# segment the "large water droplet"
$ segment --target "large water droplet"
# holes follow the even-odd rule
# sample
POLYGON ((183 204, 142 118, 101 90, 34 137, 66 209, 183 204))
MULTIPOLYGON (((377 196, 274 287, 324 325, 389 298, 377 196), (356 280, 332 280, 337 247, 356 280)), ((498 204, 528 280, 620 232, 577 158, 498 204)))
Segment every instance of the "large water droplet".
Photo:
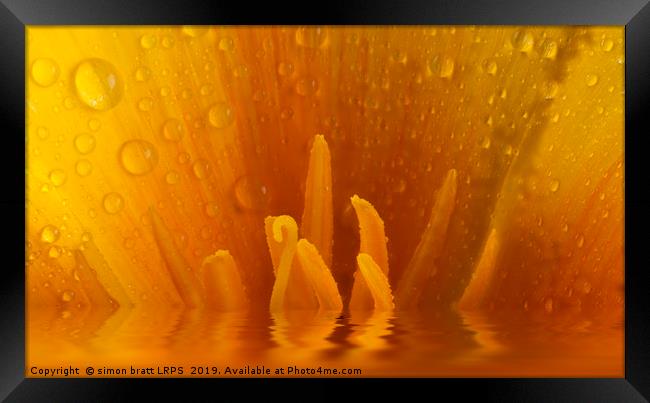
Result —
POLYGON ((119 152, 119 157, 122 167, 131 174, 136 175, 143 175, 148 173, 154 169, 158 161, 158 154, 154 145, 144 140, 132 140, 124 143, 119 152))
POLYGON ((52 60, 47 58, 41 58, 34 61, 31 68, 31 74, 32 78, 38 85, 46 87, 52 85, 57 79, 59 75, 59 68, 57 64, 52 60))
POLYGON ((115 192, 110 193, 106 194, 103 200, 103 206, 106 212, 110 214, 116 214, 122 210, 124 206, 124 201, 121 195, 115 192))
POLYGON ((218 102, 211 107, 208 113, 208 118, 211 125, 219 129, 225 128, 231 125, 234 120, 234 114, 232 110, 228 104, 224 102, 218 102))
POLYGON ((42 228, 41 233, 41 240, 44 242, 48 243, 52 243, 56 242, 59 238, 60 236, 60 232, 58 228, 52 225, 47 225, 42 228))
POLYGON ((91 152, 95 149, 96 143, 95 137, 92 134, 84 133, 76 136, 74 140, 74 144, 77 151, 82 154, 87 154, 91 152))
POLYGON ((81 101, 93 109, 103 111, 110 109, 117 105, 121 99, 123 94, 123 84, 114 66, 105 60, 96 58, 83 60, 76 69, 74 79, 77 94, 81 101))
POLYGON ((317 48, 322 46, 325 42, 327 38, 327 32, 324 28, 318 27, 301 27, 296 30, 296 41, 299 45, 310 48, 317 48))
POLYGON ((163 137, 167 140, 177 142, 181 140, 184 134, 184 129, 182 124, 179 120, 175 119, 168 119, 163 126, 163 137))
POLYGON ((235 183, 234 188, 234 192, 237 205, 240 209, 247 211, 258 211, 263 210, 268 206, 269 200, 268 188, 256 178, 246 175, 239 178, 235 183))

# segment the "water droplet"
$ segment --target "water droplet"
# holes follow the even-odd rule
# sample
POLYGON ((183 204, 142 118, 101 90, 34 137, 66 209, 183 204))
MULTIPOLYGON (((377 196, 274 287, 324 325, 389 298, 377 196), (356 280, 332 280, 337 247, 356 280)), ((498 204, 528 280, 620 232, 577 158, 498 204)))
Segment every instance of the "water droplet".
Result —
POLYGON ((153 106, 153 99, 149 97, 143 97, 138 103, 138 107, 141 111, 146 112, 148 112, 152 110, 153 106))
POLYGON ((38 127, 37 132, 36 130, 37 135, 41 140, 45 140, 49 135, 49 130, 45 127, 38 127))
POLYGON ((184 129, 182 124, 179 120, 175 119, 168 119, 163 126, 163 137, 167 140, 177 142, 181 140, 184 134, 184 129))
POLYGON ((533 48, 534 44, 534 39, 532 35, 524 30, 517 30, 511 38, 511 42, 514 48, 519 51, 526 53, 530 52, 533 48))
POLYGON ((67 174, 61 169, 55 169, 50 172, 49 177, 49 178, 53 185, 58 187, 62 185, 66 182, 67 178, 67 174))
POLYGON ((583 235, 579 235, 578 239, 577 240, 577 244, 578 248, 582 248, 585 240, 583 235))
POLYGON ((568 232, 568 224, 566 223, 564 223, 561 228, 563 232, 566 232, 564 233, 568 232))
POLYGON ((560 184, 559 180, 555 179, 554 179, 552 180, 551 180, 549 188, 551 192, 556 192, 558 189, 560 184))
POLYGON ((608 52, 612 50, 614 45, 614 41, 608 38, 604 38, 601 43, 601 47, 604 51, 608 52))
POLYGON ((95 149, 96 143, 95 137, 92 134, 84 133, 76 136, 74 140, 74 145, 77 151, 81 154, 88 154, 95 149))
POLYGON ((101 59, 93 58, 82 61, 76 69, 74 80, 78 98, 88 106, 96 110, 104 111, 112 108, 118 104, 122 97, 123 91, 123 85, 114 66, 108 62, 101 59))
POLYGON ((206 96, 206 95, 210 95, 213 91, 214 90, 214 86, 211 84, 205 84, 200 87, 200 94, 206 96))
POLYGON ((122 210, 124 206, 124 202, 123 198, 120 194, 115 192, 110 193, 106 194, 103 200, 103 206, 106 212, 110 214, 116 214, 122 210))
POLYGON ((146 67, 140 67, 138 68, 137 68, 134 74, 135 80, 139 82, 143 82, 148 81, 151 77, 152 73, 150 69, 146 67))
POLYGON ((193 171, 195 175, 198 179, 202 179, 206 178, 209 174, 209 165, 207 161, 202 159, 196 161, 195 162, 192 167, 193 171))
POLYGON ((239 178, 234 185, 234 192, 237 205, 240 209, 247 211, 256 211, 263 210, 267 207, 269 200, 268 190, 259 180, 251 176, 246 175, 239 178))
POLYGON ((542 57, 553 60, 556 58, 558 50, 558 46, 556 42, 552 40, 546 40, 543 45, 542 48, 542 57))
POLYGON ((491 145, 491 140, 489 136, 484 136, 481 141, 480 144, 481 148, 485 149, 489 149, 491 145))
POLYGON ((218 45, 219 49, 223 51, 232 52, 234 49, 234 42, 232 38, 228 37, 224 37, 219 40, 219 41, 218 45))
POLYGON ((68 318, 72 317, 72 313, 70 311, 66 310, 65 310, 61 312, 61 318, 64 319, 70 319, 68 318))
POLYGON ((397 184, 395 188, 395 191, 398 193, 402 193, 406 190, 407 184, 405 180, 404 179, 400 179, 397 184))
POLYGON ((182 33, 190 37, 196 38, 204 35, 208 32, 209 28, 208 27, 196 26, 183 26, 182 29, 182 33))
POLYGON ((144 140, 132 140, 124 143, 121 148, 119 153, 119 157, 122 167, 129 173, 135 175, 143 175, 153 170, 157 164, 158 160, 158 154, 154 145, 144 140))
POLYGON ((165 178, 166 182, 171 185, 177 184, 180 180, 180 176, 178 172, 174 171, 170 171, 166 174, 165 178))
POLYGON ((211 107, 208 114, 208 118, 211 125, 219 129, 225 128, 231 125, 234 120, 234 114, 232 110, 228 104, 224 102, 218 102, 211 107))
POLYGON ((49 250, 48 252, 48 256, 51 258, 55 259, 61 256, 61 248, 60 248, 56 246, 52 246, 49 250))
POLYGON ((492 76, 496 75, 498 68, 497 64, 495 61, 489 60, 484 63, 484 68, 485 72, 492 76))
POLYGON ((42 86, 47 87, 55 83, 59 75, 59 68, 57 64, 52 60, 47 58, 39 58, 33 62, 31 69, 31 74, 32 78, 38 85, 42 86))
POLYGON ((75 295, 75 293, 71 290, 64 290, 61 297, 62 301, 67 302, 69 302, 73 300, 75 295))
POLYGON ((558 92, 559 86, 557 82, 553 81, 548 81, 543 84, 542 89, 543 94, 546 100, 555 98, 558 92))
POLYGON ((79 176, 84 177, 89 175, 92 173, 93 167, 92 163, 89 160, 85 159, 81 159, 76 163, 75 168, 76 172, 79 176))
POLYGON ((60 232, 58 228, 52 225, 47 225, 42 228, 41 233, 41 240, 44 242, 48 243, 52 243, 56 242, 59 238, 60 236, 60 232))
POLYGON ((551 313, 553 310, 553 302, 552 298, 547 298, 544 305, 545 310, 547 313, 551 313))
POLYGON ((175 41, 173 37, 169 36, 164 36, 162 40, 161 39, 161 43, 163 47, 168 49, 174 46, 175 41))
POLYGON ((205 211, 208 216, 213 218, 217 216, 219 212, 219 206, 217 202, 207 202, 205 206, 205 211))
POLYGON ((455 65, 453 59, 449 58, 449 57, 437 55, 431 59, 429 64, 429 68, 432 74, 436 75, 441 78, 451 78, 453 74, 455 65))
POLYGON ((287 120, 287 119, 291 119, 294 113, 292 109, 293 108, 284 108, 281 112, 281 118, 287 120))
POLYGON ((151 49, 156 46, 157 42, 157 37, 154 35, 148 34, 144 34, 140 39, 140 45, 145 49, 151 49))
POLYGON ((101 125, 101 124, 100 120, 93 118, 88 121, 88 126, 91 131, 97 131, 100 129, 101 125))
POLYGON ((592 288, 591 282, 585 281, 582 286, 582 289, 583 293, 588 294, 591 292, 592 288))
POLYGON ((297 29, 295 35, 297 43, 302 46, 310 48, 317 48, 322 46, 325 42, 327 38, 327 32, 324 28, 318 27, 302 27, 297 29))
POLYGON ((89 232, 84 232, 81 237, 82 242, 87 242, 92 241, 93 238, 91 233, 89 232))
POLYGON ((282 76, 289 76, 293 74, 294 68, 293 64, 289 62, 280 62, 278 65, 278 74, 282 76))
POLYGON ((160 94, 162 97, 166 97, 171 93, 171 89, 169 87, 165 86, 160 89, 160 94))
POLYGON ((303 77, 298 80, 296 84, 296 92, 300 95, 304 96, 308 96, 313 95, 317 93, 319 87, 318 82, 315 78, 309 77, 303 77))
POLYGON ((594 74, 587 74, 586 78, 586 82, 587 86, 591 87, 596 85, 597 84, 599 79, 598 75, 594 74))

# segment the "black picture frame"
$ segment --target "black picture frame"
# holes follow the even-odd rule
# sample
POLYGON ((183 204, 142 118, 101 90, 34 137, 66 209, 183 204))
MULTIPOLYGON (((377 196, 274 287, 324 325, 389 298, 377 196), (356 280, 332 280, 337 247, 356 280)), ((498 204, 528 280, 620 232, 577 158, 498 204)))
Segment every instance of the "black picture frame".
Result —
POLYGON ((650 132, 644 111, 650 103, 650 5, 647 0, 556 0, 534 1, 463 0, 434 2, 417 1, 360 1, 304 2, 299 5, 268 2, 261 4, 228 1, 215 4, 196 0, 175 1, 165 0, 126 1, 122 0, 0 0, 0 71, 0 106, 3 135, 0 202, 2 220, 4 265, 0 283, 0 398, 9 401, 116 401, 132 396, 134 388, 147 387, 148 398, 198 391, 207 386, 202 398, 195 396, 186 400, 245 399, 259 393, 304 399, 340 398, 346 394, 340 387, 361 385, 366 398, 405 398, 416 389, 427 399, 450 395, 462 401, 468 398, 503 401, 604 401, 613 402, 646 401, 650 398, 650 323, 649 260, 643 252, 647 239, 649 197, 644 167, 645 140, 650 132), (234 380, 210 379, 200 383, 190 379, 168 381, 153 379, 124 380, 116 379, 28 379, 24 377, 25 353, 25 278, 22 270, 24 241, 25 144, 19 134, 25 127, 25 26, 30 25, 70 25, 164 24, 345 24, 600 25, 625 25, 626 60, 625 77, 625 294, 625 377, 618 379, 338 379, 248 379, 234 380))

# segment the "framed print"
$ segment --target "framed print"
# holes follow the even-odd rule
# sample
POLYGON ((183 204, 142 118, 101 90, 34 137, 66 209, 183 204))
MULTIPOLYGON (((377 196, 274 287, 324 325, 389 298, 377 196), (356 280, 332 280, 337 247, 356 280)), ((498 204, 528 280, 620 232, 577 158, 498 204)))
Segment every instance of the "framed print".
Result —
MULTIPOLYGON (((467 7, 465 17, 455 18, 457 7, 407 4, 398 13, 380 3, 374 11, 347 5, 318 19, 295 17, 250 19, 233 7, 228 21, 203 5, 134 4, 110 10, 105 5, 6 3, 2 27, 6 53, 3 102, 13 158, 6 159, 7 182, 17 190, 3 195, 9 223, 24 228, 24 272, 7 263, 5 341, 8 400, 68 398, 84 393, 113 401, 129 377, 140 386, 170 378, 199 378, 240 389, 242 380, 268 389, 357 382, 380 393, 392 383, 490 393, 507 399, 641 401, 648 395, 646 328, 648 309, 641 249, 644 219, 641 107, 647 100, 648 6, 631 2, 625 7, 546 4, 543 14, 529 14, 541 6, 510 5, 511 17, 481 3, 467 7), (175 21, 174 9, 188 14, 175 21)), ((7 237, 7 254, 18 259, 18 238, 14 229, 7 237)))

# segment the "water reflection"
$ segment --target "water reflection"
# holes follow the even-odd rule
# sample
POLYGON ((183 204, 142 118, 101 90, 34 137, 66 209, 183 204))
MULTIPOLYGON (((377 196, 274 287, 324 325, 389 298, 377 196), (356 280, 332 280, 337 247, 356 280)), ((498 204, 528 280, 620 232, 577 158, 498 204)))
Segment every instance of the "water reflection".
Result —
POLYGON ((49 366, 74 365, 121 366, 196 365, 225 366, 264 365, 268 367, 304 367, 361 368, 363 376, 623 376, 623 324, 596 324, 582 319, 537 321, 499 317, 483 312, 426 312, 405 314, 358 312, 337 314, 309 311, 295 311, 275 315, 253 312, 223 312, 195 309, 161 309, 156 306, 141 305, 133 308, 121 308, 114 312, 86 308, 73 313, 54 308, 29 309, 27 355, 28 365, 49 366))

